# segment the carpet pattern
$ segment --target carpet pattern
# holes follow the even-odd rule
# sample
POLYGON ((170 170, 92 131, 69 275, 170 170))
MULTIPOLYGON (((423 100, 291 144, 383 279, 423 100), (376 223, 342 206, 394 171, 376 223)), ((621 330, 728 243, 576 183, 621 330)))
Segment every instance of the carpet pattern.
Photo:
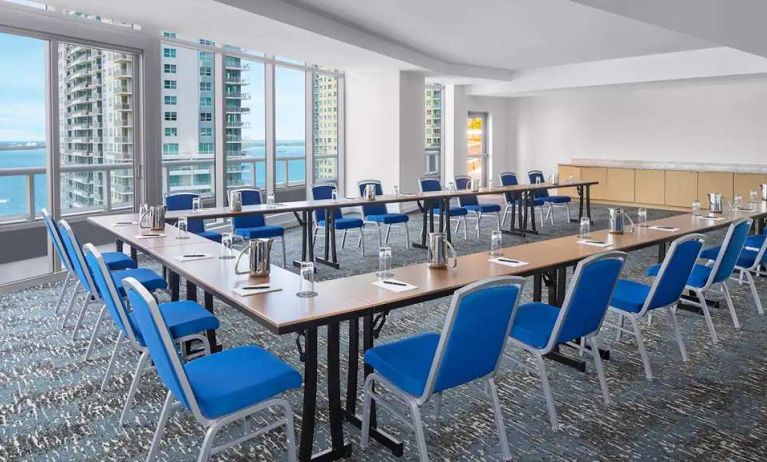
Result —
MULTIPOLYGON (((735 330, 726 309, 714 309, 713 315, 721 345, 712 346, 702 315, 679 311, 679 320, 691 360, 683 364, 665 314, 656 315, 652 325, 642 327, 655 378, 647 382, 633 337, 616 343, 614 330, 602 330, 601 344, 612 351, 605 367, 613 405, 604 405, 592 364, 585 374, 549 360, 547 366, 562 429, 550 431, 539 379, 504 358, 497 381, 510 445, 515 460, 763 460, 767 444, 767 368, 765 318, 757 314, 748 287, 730 283, 743 329, 735 330)), ((99 388, 117 331, 113 326, 103 329, 90 362, 82 359, 97 310, 92 308, 79 339, 71 342, 71 326, 62 330, 62 316, 53 313, 61 284, 41 286, 0 297, 0 460, 141 460, 146 456, 166 390, 151 367, 146 371, 127 425, 117 423, 138 356, 124 349, 108 389, 103 393, 99 388)), ((444 394, 441 420, 436 419, 430 403, 423 409, 429 455, 434 460, 500 460, 500 450, 489 403, 479 386, 466 386, 444 394)), ((264 346, 302 371, 292 335, 276 336, 233 309, 216 302, 216 311, 222 323, 217 337, 225 347, 252 344, 264 346)), ((420 332, 441 329, 450 299, 446 298, 397 310, 391 314, 378 342, 385 342, 420 332)), ((204 432, 189 412, 176 411, 169 421, 159 455, 162 460, 196 460, 204 432)), ((351 460, 418 460, 413 435, 382 410, 378 419, 383 427, 405 440, 405 455, 398 459, 374 441, 366 452, 359 447, 359 430, 345 423, 345 437, 354 445, 351 460)), ((284 432, 277 430, 229 449, 214 460, 285 460, 284 432)), ((352 231, 345 250, 339 250, 340 272, 319 265, 318 276, 325 279, 372 271, 378 266, 374 250, 362 259, 352 231)), ((320 377, 315 452, 329 446, 324 376, 325 332, 320 330, 320 377)), ((404 248, 403 230, 394 229, 391 239, 395 267, 425 260, 425 251, 404 248)), ((558 213, 558 225, 543 227, 540 235, 523 238, 504 236, 505 247, 577 232, 577 224, 565 224, 558 213)), ((463 254, 486 250, 494 219, 484 220, 479 241, 474 236, 470 220, 469 239, 455 238, 456 249, 463 254)), ((642 269, 656 260, 655 248, 631 253, 623 276, 642 280, 642 269)), ((286 234, 289 261, 300 253, 300 233, 292 228, 286 234)), ((301 389, 286 395, 296 414, 297 434, 301 423, 301 389)), ((606 226, 606 208, 594 206, 595 230, 606 226)), ((238 435, 241 429, 235 426, 219 435, 218 442, 238 435)), ((418 216, 411 217, 411 235, 415 238, 420 228, 418 216)), ((366 236, 368 250, 378 247, 374 231, 366 236)), ((757 278, 760 293, 767 301, 767 282, 757 278)), ((342 357, 342 393, 345 397, 346 359, 342 357)), ((710 233, 708 244, 718 243, 723 232, 710 233)), ((650 219, 666 216, 672 212, 650 210, 650 219)), ((346 325, 342 325, 342 356, 347 347, 346 325)), ((525 352, 508 350, 515 359, 526 360, 525 352)), ((140 264, 157 269, 157 264, 143 257, 140 264)), ((532 285, 530 281, 523 300, 530 301, 532 285)), ((281 261, 278 249, 273 258, 281 261)))

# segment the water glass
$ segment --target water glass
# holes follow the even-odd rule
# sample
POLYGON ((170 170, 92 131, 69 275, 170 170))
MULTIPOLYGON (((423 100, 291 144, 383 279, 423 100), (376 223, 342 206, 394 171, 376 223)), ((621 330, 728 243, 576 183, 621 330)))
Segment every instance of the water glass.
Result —
POLYGON ((491 235, 490 256, 494 258, 502 256, 502 232, 498 230, 492 230, 491 235))
POLYGON ((487 189, 492 190, 493 188, 493 179, 488 179, 487 182, 487 189))
POLYGON ((315 270, 313 262, 301 262, 299 271, 300 281, 299 291, 296 295, 303 298, 308 298, 316 296, 318 294, 315 290, 315 270))
POLYGON ((743 202, 742 195, 738 194, 737 193, 734 197, 733 204, 733 209, 740 210, 743 206, 743 202))
POLYGON ((535 180, 535 184, 541 184, 542 182, 542 178, 540 176, 536 176, 535 180))
POLYGON ((700 215, 701 209, 701 204, 699 200, 696 199, 692 201, 691 211, 692 210, 692 215, 696 216, 700 215))
POLYGON ((393 193, 395 197, 398 197, 399 195, 399 187, 396 185, 394 185, 393 188, 393 193))
POLYGON ((380 281, 389 278, 393 276, 392 269, 392 252, 391 247, 387 246, 383 246, 379 248, 379 265, 377 275, 380 281))
POLYGON ((201 201, 199 197, 195 197, 192 201, 192 213, 200 213, 202 208, 201 205, 201 201))
POLYGON ((578 237, 581 238, 590 238, 590 226, 591 222, 590 218, 586 217, 582 217, 580 220, 579 232, 578 237))
POLYGON ((647 209, 645 208, 639 208, 638 211, 638 217, 637 224, 638 226, 643 227, 647 226, 647 209))
POLYGON ((275 198, 274 194, 268 194, 267 197, 267 203, 266 201, 267 208, 274 208, 275 206, 275 198))
POLYGON ((749 202, 753 204, 757 203, 758 201, 758 192, 755 190, 751 190, 749 194, 749 202))
POLYGON ((335 189, 333 189, 331 193, 331 200, 335 202, 336 200, 337 202, 337 190, 335 189))
POLYGON ((176 225, 178 232, 176 239, 189 239, 188 232, 188 222, 186 217, 179 217, 176 225))
POLYGON ((448 183, 448 191, 454 191, 455 189, 454 183, 451 181, 449 182, 448 183))
POLYGON ((224 232, 226 233, 222 233, 222 236, 221 245, 222 243, 220 259, 231 259, 235 258, 232 248, 233 248, 233 234, 228 232, 224 232))

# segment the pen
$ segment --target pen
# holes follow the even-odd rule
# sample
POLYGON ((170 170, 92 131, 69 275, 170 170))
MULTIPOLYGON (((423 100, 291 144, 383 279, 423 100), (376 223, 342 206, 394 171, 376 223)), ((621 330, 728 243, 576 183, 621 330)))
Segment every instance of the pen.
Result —
POLYGON ((260 285, 258 286, 245 286, 240 288, 243 290, 256 290, 267 289, 271 287, 268 285, 260 285))
POLYGON ((207 255, 203 254, 191 254, 189 255, 183 255, 183 257, 188 258, 204 257, 207 255))
POLYGON ((504 258, 497 258, 498 261, 509 263, 520 263, 520 261, 512 259, 504 258))
POLYGON ((386 284, 401 286, 407 286, 407 284, 402 283, 393 281, 389 281, 386 280, 382 281, 385 285, 386 284))
POLYGON ((141 236, 148 237, 158 237, 162 235, 160 234, 144 234, 141 236))
POLYGON ((605 244, 605 242, 604 241, 592 240, 587 240, 584 242, 594 244, 605 244))

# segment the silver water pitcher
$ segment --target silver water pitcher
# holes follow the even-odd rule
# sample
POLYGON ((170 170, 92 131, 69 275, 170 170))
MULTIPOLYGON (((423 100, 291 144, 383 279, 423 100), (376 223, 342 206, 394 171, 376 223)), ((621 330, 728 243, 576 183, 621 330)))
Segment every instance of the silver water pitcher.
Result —
POLYGON ((367 184, 365 188, 365 197, 367 200, 371 200, 371 201, 376 199, 376 185, 372 184, 367 184))
POLYGON ((139 217, 139 226, 143 229, 149 229, 153 231, 162 231, 165 227, 165 217, 166 207, 163 205, 158 205, 156 206, 150 206, 146 208, 146 210, 141 213, 139 217))
POLYGON ((446 233, 429 233, 428 246, 428 267, 436 269, 453 268, 457 267, 457 255, 455 250, 447 238, 446 233), (453 256, 451 257, 448 256, 448 251, 453 256), (452 257, 452 264, 449 262, 452 257))
POLYGON ((242 205, 243 207, 242 199, 242 195, 241 191, 231 191, 229 195, 229 207, 230 211, 234 212, 238 212, 242 211, 242 205))
POLYGON ((767 201, 767 184, 762 184, 760 185, 761 193, 761 197, 762 201, 767 201))
POLYGON ((633 232, 634 226, 633 220, 630 217, 622 208, 608 208, 609 222, 608 232, 611 234, 624 234, 624 232, 633 232), (626 221, 627 219, 630 225, 626 226, 626 221))
POLYGON ((723 214, 724 204, 728 202, 726 198, 720 193, 708 193, 707 195, 709 202, 709 212, 713 214, 723 214))
POLYGON ((235 264, 235 273, 239 275, 248 274, 253 277, 264 277, 269 275, 270 271, 270 253, 273 240, 260 238, 250 240, 249 243, 239 254, 235 264), (240 271, 239 266, 241 259, 245 254, 249 254, 249 267, 247 271, 240 271))

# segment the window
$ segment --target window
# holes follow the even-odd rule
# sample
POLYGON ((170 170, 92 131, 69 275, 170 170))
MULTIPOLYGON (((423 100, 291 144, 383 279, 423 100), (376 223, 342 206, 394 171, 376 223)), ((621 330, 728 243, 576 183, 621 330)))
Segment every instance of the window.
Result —
POLYGON ((213 135, 213 128, 211 127, 201 127, 200 130, 200 136, 203 137, 212 137, 213 135))
POLYGON ((166 137, 177 137, 178 135, 178 128, 174 127, 165 127, 164 132, 166 137))
MULTIPOLYGON (((276 148, 275 159, 275 189, 300 188, 305 187, 305 102, 306 72, 284 67, 275 66, 275 144, 276 148)), ((296 195, 281 194, 287 200, 296 195)), ((298 197, 305 196, 303 191, 298 197)))
POLYGON ((176 33, 172 32, 168 32, 164 31, 163 33, 163 37, 168 38, 175 39, 176 37, 176 33))
POLYGON ((213 98, 210 96, 201 96, 200 99, 200 105, 203 106, 212 106, 213 102, 213 98))
POLYGON ((442 116, 442 87, 438 85, 427 85, 425 91, 425 104, 426 108, 425 123, 425 174, 439 177, 440 171, 442 144, 441 134, 442 116))
POLYGON ((176 143, 164 143, 162 148, 163 150, 163 154, 166 155, 177 155, 179 152, 179 145, 176 143))
POLYGON ((212 90, 212 82, 200 82, 200 91, 203 92, 211 92, 212 90))
POLYGON ((313 107, 312 128, 312 145, 314 157, 314 178, 315 182, 328 181, 335 181, 337 177, 338 133, 338 81, 336 77, 314 72, 312 83, 312 103, 313 107))
POLYGON ((176 58, 176 49, 174 48, 167 48, 167 47, 163 49, 163 54, 165 58, 176 58))
POLYGON ((488 172, 487 173, 488 157, 487 131, 488 127, 488 113, 480 112, 469 112, 467 118, 466 133, 467 147, 466 145, 467 159, 467 170, 469 175, 480 178, 481 183, 483 186, 487 184, 488 172))
POLYGON ((176 105, 177 103, 177 96, 170 95, 166 95, 165 97, 164 95, 164 104, 167 105, 176 105))
POLYGON ((167 121, 176 121, 177 119, 177 112, 173 111, 168 111, 164 113, 164 120, 167 121))
POLYGON ((163 88, 165 89, 174 90, 177 88, 177 82, 174 80, 164 80, 164 84, 163 88))
POLYGON ((213 143, 200 143, 199 146, 199 150, 200 154, 211 154, 214 152, 214 148, 213 143))
POLYGON ((200 69, 200 76, 208 76, 208 77, 212 75, 212 68, 208 66, 201 66, 200 69))
POLYGON ((167 73, 172 74, 176 74, 177 72, 177 66, 173 64, 164 64, 164 72, 167 73))
POLYGON ((200 121, 203 122, 208 122, 212 121, 212 114, 208 112, 201 112, 200 115, 200 121))

